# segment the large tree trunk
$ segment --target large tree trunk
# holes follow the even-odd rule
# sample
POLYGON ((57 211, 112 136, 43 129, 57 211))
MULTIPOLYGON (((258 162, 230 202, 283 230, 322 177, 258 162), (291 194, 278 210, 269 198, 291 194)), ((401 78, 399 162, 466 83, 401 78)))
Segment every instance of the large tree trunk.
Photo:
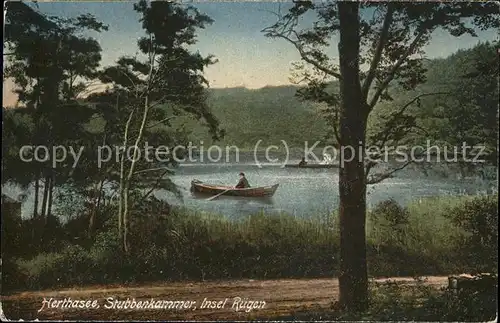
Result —
POLYGON ((340 33, 339 52, 341 79, 340 86, 341 98, 340 119, 341 165, 339 177, 340 211, 340 273, 339 277, 340 297, 340 305, 350 310, 364 310, 368 304, 368 286, 366 256, 366 235, 365 230, 366 208, 366 186, 364 166, 364 146, 368 111, 366 103, 362 99, 362 94, 359 73, 359 49, 360 45, 359 24, 359 4, 355 2, 339 2, 340 33))

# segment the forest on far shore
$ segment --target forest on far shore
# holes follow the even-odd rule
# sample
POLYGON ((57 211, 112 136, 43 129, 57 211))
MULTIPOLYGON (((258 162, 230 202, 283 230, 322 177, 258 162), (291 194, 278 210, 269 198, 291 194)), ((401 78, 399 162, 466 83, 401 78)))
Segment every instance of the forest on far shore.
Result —
MULTIPOLYGON (((420 93, 435 92, 449 92, 449 94, 423 97, 419 105, 411 106, 408 111, 417 118, 420 127, 426 131, 408 137, 408 144, 419 144, 428 140, 438 145, 445 143, 459 146, 464 141, 471 144, 485 144, 491 153, 495 149, 498 132, 497 103, 498 93, 496 68, 497 62, 496 44, 486 42, 469 49, 461 50, 445 58, 439 58, 426 61, 427 73, 427 81, 415 90, 408 91, 396 86, 390 90, 394 105, 406 103, 420 93)), ((281 140, 285 140, 291 145, 303 147, 304 141, 329 143, 328 128, 322 113, 323 105, 303 100, 296 96, 299 86, 289 86, 270 86, 259 89, 236 88, 210 89, 209 104, 213 112, 219 119, 226 132, 223 142, 243 148, 252 148, 258 140, 275 144, 281 140)), ((205 129, 194 121, 187 122, 186 129, 190 129, 193 141, 210 143, 210 139, 205 129)), ((392 108, 391 103, 381 102, 374 110, 370 127, 376 128, 379 120, 392 108)), ((336 82, 332 87, 339 87, 336 82)))

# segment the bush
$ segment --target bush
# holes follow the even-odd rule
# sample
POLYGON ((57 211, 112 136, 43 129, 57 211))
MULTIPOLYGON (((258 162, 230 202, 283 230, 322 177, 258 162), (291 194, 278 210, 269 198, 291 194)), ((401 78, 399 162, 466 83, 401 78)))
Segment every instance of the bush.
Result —
POLYGON ((94 281, 95 275, 95 264, 87 251, 80 246, 76 245, 69 245, 61 253, 44 253, 37 256, 33 259, 28 261, 19 261, 20 269, 27 277, 25 284, 28 289, 40 289, 50 287, 58 287, 63 286, 88 284, 94 281))
POLYGON ((408 223, 409 213, 406 208, 401 206, 393 199, 388 199, 388 200, 381 202, 375 206, 371 213, 372 217, 376 223, 380 223, 384 222, 392 226, 399 226, 404 225, 408 223))
POLYGON ((464 234, 460 236, 458 243, 463 254, 469 263, 474 264, 476 272, 489 271, 497 271, 498 263, 498 195, 493 196, 478 197, 451 209, 448 214, 453 223, 463 230, 464 234))
POLYGON ((10 257, 2 257, 1 270, 1 290, 3 294, 8 293, 20 288, 25 288, 25 283, 27 279, 26 275, 22 272, 19 266, 14 258, 10 257))
POLYGON ((394 199, 391 199, 378 203, 369 214, 369 219, 371 223, 371 230, 370 234, 374 242, 378 245, 384 245, 403 246, 406 241, 405 236, 409 221, 410 214, 407 209, 401 206, 394 199))
MULTIPOLYGON (((123 255, 118 237, 114 212, 100 215, 109 222, 100 229, 94 239, 77 246, 73 240, 59 241, 60 249, 54 252, 44 252, 29 260, 18 260, 19 268, 5 266, 5 276, 16 277, 13 284, 20 288, 38 289, 48 287, 104 283, 123 283, 151 281, 256 278, 328 277, 337 276, 339 244, 337 227, 331 228, 332 219, 306 219, 283 215, 258 214, 235 221, 216 215, 188 212, 181 209, 164 207, 158 201, 143 213, 134 212, 131 217, 130 254, 123 255)), ((451 213, 459 219, 470 219, 459 223, 464 228, 459 240, 455 239, 457 230, 451 220, 444 221, 443 214, 450 211, 434 201, 434 208, 402 207, 390 200, 380 204, 368 215, 373 224, 368 240, 367 253, 370 276, 398 276, 443 274, 469 271, 471 266, 478 267, 470 259, 479 248, 487 248, 488 252, 478 258, 496 254, 491 251, 497 247, 490 245, 497 230, 476 224, 483 222, 470 220, 483 217, 492 222, 494 200, 481 200, 468 203, 451 213), (489 238, 477 240, 476 236, 485 236, 489 238), (465 250, 472 255, 464 258, 465 250)), ((77 229, 72 222, 72 229, 77 229)))
POLYGON ((494 285, 489 290, 471 291, 467 291, 456 293, 452 290, 446 289, 440 294, 429 298, 422 307, 426 310, 427 317, 434 319, 438 319, 442 321, 464 321, 462 322, 479 321, 484 322, 494 320, 497 313, 498 291, 498 286, 494 285))
POLYGON ((26 288, 35 289, 54 286, 120 282, 125 283, 150 281, 246 278, 317 277, 334 276, 336 265, 335 256, 338 250, 336 239, 329 229, 318 222, 302 220, 286 216, 274 216, 256 215, 237 222, 232 222, 222 217, 188 213, 176 209, 167 217, 159 215, 135 215, 130 234, 130 254, 126 256, 122 254, 116 228, 97 234, 94 243, 88 249, 78 245, 71 245, 56 253, 43 253, 31 260, 21 262, 21 271, 27 275, 26 288))

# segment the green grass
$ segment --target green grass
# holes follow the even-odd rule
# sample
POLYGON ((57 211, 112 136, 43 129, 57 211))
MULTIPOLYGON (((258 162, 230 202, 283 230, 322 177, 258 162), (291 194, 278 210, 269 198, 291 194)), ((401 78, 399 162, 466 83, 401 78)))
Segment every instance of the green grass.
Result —
MULTIPOLYGON (((171 280, 230 279, 250 278, 261 279, 279 278, 330 277, 338 275, 339 240, 336 214, 302 218, 282 214, 272 215, 262 213, 232 221, 221 215, 175 208, 167 216, 137 213, 131 214, 132 228, 130 239, 131 251, 127 257, 121 253, 116 233, 114 212, 110 212, 107 224, 101 227, 95 239, 87 240, 81 226, 71 226, 81 231, 69 232, 69 224, 53 232, 61 235, 53 250, 42 250, 30 257, 22 259, 12 256, 7 260, 14 263, 5 273, 15 278, 9 282, 11 289, 33 289, 102 283, 124 283, 171 280)), ((367 251, 369 276, 405 276, 438 275, 479 270, 477 259, 466 256, 487 252, 496 252, 492 245, 479 245, 473 241, 466 243, 474 235, 453 221, 455 215, 466 215, 469 219, 481 218, 484 214, 496 212, 497 203, 494 198, 477 198, 462 197, 431 199, 413 203, 406 208, 400 207, 392 201, 383 202, 368 213, 367 251)), ((481 268, 496 268, 497 259, 484 259, 481 268)), ((16 240, 29 245, 30 234, 24 234, 16 240)), ((497 234, 496 227, 483 234, 497 234)))

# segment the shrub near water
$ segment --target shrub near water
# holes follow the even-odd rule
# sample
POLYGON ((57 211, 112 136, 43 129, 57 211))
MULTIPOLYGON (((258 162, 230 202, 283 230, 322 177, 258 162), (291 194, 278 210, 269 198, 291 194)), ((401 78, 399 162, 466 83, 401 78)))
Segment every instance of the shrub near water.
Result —
MULTIPOLYGON (((234 221, 215 215, 189 212, 181 209, 164 209, 159 201, 151 204, 148 213, 138 211, 131 215, 130 254, 125 256, 121 253, 113 214, 108 214, 109 221, 100 229, 92 242, 79 245, 65 241, 66 246, 56 252, 44 252, 31 259, 18 261, 19 272, 9 274, 18 281, 12 288, 25 289, 35 289, 62 286, 103 283, 214 279, 253 278, 332 277, 337 275, 337 255, 339 250, 337 229, 330 226, 336 219, 306 219, 283 215, 271 215, 259 214, 234 221)), ((495 221, 496 199, 473 199, 470 203, 458 198, 451 202, 446 200, 442 208, 438 199, 432 201, 432 207, 427 207, 426 202, 403 208, 393 201, 386 201, 376 207, 368 216, 371 229, 368 233, 368 263, 370 276, 398 276, 440 274, 474 271, 496 266, 497 260, 491 257, 496 233, 489 224, 495 221), (481 257, 470 258, 482 248, 489 251, 481 252, 481 257)))
POLYGON ((392 200, 385 201, 377 205, 369 214, 368 248, 369 270, 372 275, 433 275, 463 272, 474 272, 492 270, 497 267, 497 251, 498 231, 496 221, 498 221, 497 196, 487 197, 467 197, 434 197, 425 199, 412 203, 407 207, 402 207, 392 200))
POLYGON ((258 214, 233 223, 223 217, 189 213, 175 209, 168 217, 155 215, 137 216, 134 220, 131 236, 131 254, 125 257, 121 252, 115 230, 98 233, 94 244, 89 248, 71 245, 57 253, 43 253, 28 261, 20 261, 21 270, 29 277, 20 288, 37 289, 57 286, 78 285, 95 283, 134 282, 170 280, 183 280, 249 278, 312 277, 333 276, 336 266, 337 240, 328 227, 319 222, 303 220, 287 216, 269 216, 258 214))
POLYGON ((372 224, 372 234, 373 240, 379 245, 404 245, 405 241, 405 233, 408 226, 410 214, 407 209, 402 207, 393 199, 389 199, 378 204, 370 213, 370 220, 372 224))
POLYGON ((487 271, 493 271, 497 272, 498 264, 498 195, 481 197, 468 201, 459 206, 453 208, 446 214, 456 226, 464 231, 464 234, 458 237, 458 244, 462 245, 463 255, 466 261, 476 264, 476 272, 487 271))

